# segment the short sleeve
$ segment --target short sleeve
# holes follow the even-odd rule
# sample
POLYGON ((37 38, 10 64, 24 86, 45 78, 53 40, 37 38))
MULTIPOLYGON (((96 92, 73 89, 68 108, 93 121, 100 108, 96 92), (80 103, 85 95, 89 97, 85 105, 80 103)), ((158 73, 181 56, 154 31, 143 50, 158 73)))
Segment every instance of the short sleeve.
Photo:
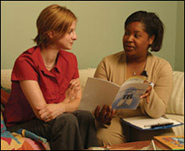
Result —
POLYGON ((33 80, 37 81, 38 79, 38 75, 37 73, 31 64, 25 60, 17 60, 15 63, 12 73, 12 79, 10 80, 14 81, 29 80, 33 80))

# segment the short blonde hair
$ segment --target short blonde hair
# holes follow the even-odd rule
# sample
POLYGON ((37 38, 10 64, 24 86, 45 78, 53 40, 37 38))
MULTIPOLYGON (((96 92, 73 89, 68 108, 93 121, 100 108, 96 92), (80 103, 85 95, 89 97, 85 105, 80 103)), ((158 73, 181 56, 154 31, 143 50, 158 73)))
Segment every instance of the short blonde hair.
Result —
POLYGON ((77 20, 77 18, 73 13, 73 12, 66 8, 56 4, 54 4, 45 8, 40 14, 37 20, 37 27, 38 33, 34 40, 37 44, 37 46, 41 46, 47 47, 47 46, 50 42, 50 40, 48 36, 48 32, 51 31, 53 31, 58 34, 56 35, 61 37, 64 36, 72 24, 73 22, 77 20))

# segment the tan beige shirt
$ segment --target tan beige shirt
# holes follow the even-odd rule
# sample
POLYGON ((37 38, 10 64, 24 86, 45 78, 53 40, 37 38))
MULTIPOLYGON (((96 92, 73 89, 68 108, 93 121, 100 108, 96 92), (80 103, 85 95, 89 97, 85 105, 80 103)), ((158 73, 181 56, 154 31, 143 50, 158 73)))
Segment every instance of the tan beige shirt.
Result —
MULTIPOLYGON (((168 103, 171 95, 172 89, 172 69, 170 63, 165 60, 159 57, 155 56, 150 53, 149 53, 146 64, 145 69, 147 71, 148 77, 148 81, 154 83, 154 87, 152 89, 150 96, 150 102, 148 103, 147 104, 145 99, 141 99, 140 103, 137 109, 135 110, 125 109, 121 109, 117 110, 117 113, 121 115, 122 117, 126 117, 140 115, 147 115, 151 117, 156 118, 161 116, 165 114, 167 106, 168 103)), ((127 79, 126 77, 127 73, 126 69, 127 71, 126 57, 124 51, 122 51, 115 54, 106 57, 102 59, 102 60, 98 66, 94 76, 95 77, 110 81, 115 83, 119 85, 122 85, 127 79)))

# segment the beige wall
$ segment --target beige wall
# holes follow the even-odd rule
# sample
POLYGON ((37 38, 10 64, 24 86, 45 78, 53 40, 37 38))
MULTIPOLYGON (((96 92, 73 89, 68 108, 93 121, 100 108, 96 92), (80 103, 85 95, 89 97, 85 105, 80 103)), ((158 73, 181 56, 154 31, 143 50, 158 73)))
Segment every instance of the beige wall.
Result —
POLYGON ((28 48, 33 46, 34 44, 32 40, 36 35, 37 32, 36 27, 36 20, 42 9, 51 4, 59 4, 65 6, 73 11, 78 18, 78 21, 76 30, 78 38, 71 51, 76 54, 80 68, 96 67, 103 57, 122 50, 122 38, 124 31, 124 21, 129 15, 135 11, 142 10, 156 12, 159 16, 165 25, 165 30, 164 41, 162 49, 160 52, 154 54, 168 60, 174 69, 182 69, 175 67, 184 62, 184 58, 177 55, 176 50, 178 47, 180 52, 183 52, 184 39, 178 37, 184 37, 183 33, 178 31, 178 27, 183 23, 178 16, 182 16, 182 11, 177 10, 177 8, 184 11, 184 7, 180 7, 179 3, 174 1, 164 2, 166 1, 142 1, 144 2, 136 1, 106 1, 108 2, 88 1, 79 2, 75 1, 72 2, 68 1, 31 1, 7 2, 3 1, 1 4, 1 68, 3 69, 12 68, 15 60, 20 54, 28 48), (177 60, 178 58, 178 62, 176 65, 177 60))
POLYGON ((176 35, 176 47, 175 51, 176 49, 175 61, 175 65, 174 69, 178 71, 184 71, 184 1, 181 1, 177 3, 177 19, 176 32, 177 30, 176 35))

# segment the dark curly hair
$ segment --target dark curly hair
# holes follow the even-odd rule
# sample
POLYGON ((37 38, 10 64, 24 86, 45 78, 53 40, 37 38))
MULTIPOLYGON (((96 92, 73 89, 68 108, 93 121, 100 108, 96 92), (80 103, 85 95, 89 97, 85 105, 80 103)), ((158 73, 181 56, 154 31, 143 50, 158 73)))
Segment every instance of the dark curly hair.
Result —
POLYGON ((125 22, 125 27, 126 29, 127 25, 133 22, 141 22, 143 24, 145 28, 145 32, 148 33, 149 37, 153 36, 154 35, 155 37, 154 42, 150 45, 151 49, 151 51, 156 51, 156 52, 160 50, 162 46, 163 37, 164 33, 164 26, 162 22, 156 14, 151 12, 143 11, 139 11, 135 12, 128 17, 125 22))

